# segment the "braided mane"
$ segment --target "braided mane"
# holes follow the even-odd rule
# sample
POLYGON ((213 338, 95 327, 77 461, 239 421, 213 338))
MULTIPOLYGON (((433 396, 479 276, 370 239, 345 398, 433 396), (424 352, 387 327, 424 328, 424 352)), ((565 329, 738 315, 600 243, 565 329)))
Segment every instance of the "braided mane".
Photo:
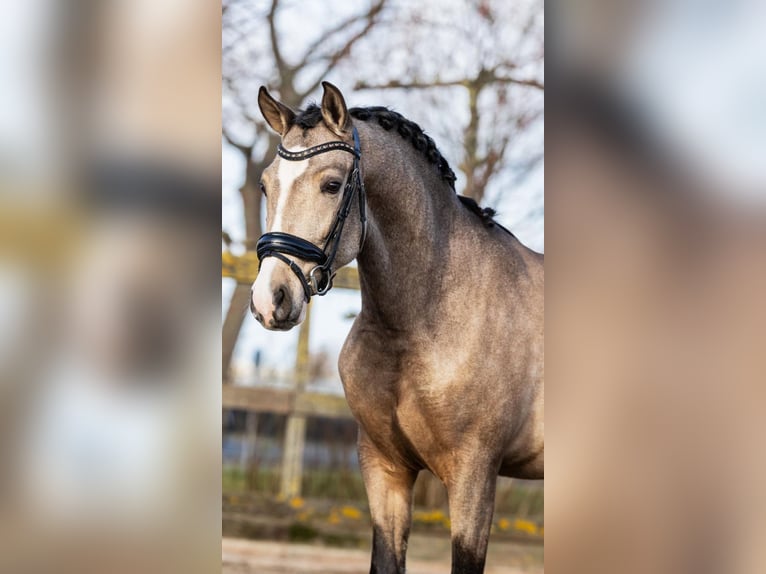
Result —
POLYGON ((441 154, 432 138, 425 133, 419 125, 405 118, 401 114, 383 107, 367 107, 365 108, 353 108, 349 111, 351 116, 362 121, 375 121, 386 131, 396 130, 402 138, 410 142, 412 146, 424 156, 428 161, 436 166, 442 177, 454 191, 456 177, 445 158, 441 154))
MULTIPOLYGON (((442 178, 454 191, 456 176, 446 160, 437 148, 432 138, 426 134, 420 126, 404 117, 400 114, 385 107, 379 106, 350 108, 349 113, 353 118, 367 122, 375 121, 386 131, 396 130, 402 138, 406 140, 432 164, 436 167, 442 178)), ((315 127, 322 120, 321 109, 315 104, 310 104, 305 110, 299 111, 294 123, 305 130, 315 127)), ((458 195, 462 205, 481 218, 482 222, 488 227, 495 225, 493 218, 496 212, 490 208, 482 208, 472 199, 464 196, 458 195)))

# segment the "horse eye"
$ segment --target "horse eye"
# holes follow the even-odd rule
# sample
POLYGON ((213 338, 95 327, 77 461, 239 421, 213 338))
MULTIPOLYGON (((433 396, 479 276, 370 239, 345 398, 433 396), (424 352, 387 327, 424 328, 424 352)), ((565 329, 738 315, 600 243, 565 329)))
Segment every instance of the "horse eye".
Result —
POLYGON ((333 180, 326 183, 322 186, 322 191, 331 194, 335 194, 339 192, 341 188, 341 181, 333 180))
POLYGON ((266 191, 265 186, 262 181, 259 183, 260 189, 261 191, 264 196, 266 196, 266 191))

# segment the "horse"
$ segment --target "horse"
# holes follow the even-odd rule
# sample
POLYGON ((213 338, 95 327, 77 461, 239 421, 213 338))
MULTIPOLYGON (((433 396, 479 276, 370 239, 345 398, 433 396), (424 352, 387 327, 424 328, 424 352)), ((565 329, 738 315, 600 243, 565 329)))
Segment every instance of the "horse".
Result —
POLYGON ((266 122, 282 138, 275 158, 262 174, 261 189, 266 198, 266 230, 256 246, 261 266, 251 292, 251 312, 266 329, 287 330, 303 321, 310 297, 328 292, 335 271, 357 258, 362 305, 339 355, 339 371, 348 404, 359 425, 358 455, 372 520, 371 573, 403 573, 413 504, 413 486, 421 469, 430 471, 446 485, 451 519, 452 573, 483 573, 492 519, 497 475, 540 480, 544 475, 544 256, 528 248, 492 218, 495 212, 455 193, 455 175, 433 141, 417 124, 384 107, 348 108, 340 89, 325 81, 321 103, 295 112, 260 87, 257 103, 266 122))

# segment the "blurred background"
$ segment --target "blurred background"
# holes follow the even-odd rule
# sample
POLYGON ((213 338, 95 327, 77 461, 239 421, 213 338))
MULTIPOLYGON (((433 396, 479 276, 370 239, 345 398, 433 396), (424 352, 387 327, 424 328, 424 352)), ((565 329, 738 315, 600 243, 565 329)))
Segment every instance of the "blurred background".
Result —
POLYGON ((546 566, 550 573, 754 573, 765 571, 766 466, 763 455, 766 310, 765 206, 766 194, 766 43, 762 28, 766 6, 760 1, 683 0, 634 2, 577 1, 549 2, 546 119, 547 280, 546 299, 546 504, 546 566))
MULTIPOLYGON (((273 95, 296 110, 322 98, 320 82, 326 79, 341 88, 349 106, 386 105, 419 124, 431 135, 457 174, 457 191, 498 210, 498 219, 534 250, 544 250, 543 150, 544 58, 542 1, 427 1, 414 3, 392 0, 311 3, 286 0, 224 0, 223 5, 223 199, 223 447, 224 535, 326 543, 367 548, 372 535, 355 447, 357 427, 345 403, 337 369, 338 352, 361 305, 354 268, 339 276, 334 291, 312 301, 308 320, 289 333, 268 332, 254 320, 248 310, 251 286, 257 269, 254 247, 263 230, 265 216, 258 184, 262 170, 273 160, 278 139, 261 118, 256 99, 259 86, 266 85, 273 95)), ((494 530, 503 547, 495 562, 508 567, 541 567, 543 527, 543 483, 500 479, 494 530)), ((431 558, 449 560, 449 521, 445 489, 438 480, 424 470, 416 484, 413 559, 418 559, 418 540, 425 536, 426 546, 438 549, 431 558)))
POLYGON ((220 219, 220 3, 151 2, 11 1, 0 1, 0 498, 0 572, 211 572, 220 564, 219 450, 220 428, 218 242, 220 219))

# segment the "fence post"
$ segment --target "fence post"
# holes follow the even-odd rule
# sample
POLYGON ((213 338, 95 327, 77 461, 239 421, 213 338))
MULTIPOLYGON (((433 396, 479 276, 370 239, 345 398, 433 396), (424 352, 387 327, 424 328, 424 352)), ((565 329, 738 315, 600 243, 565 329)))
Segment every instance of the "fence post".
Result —
MULTIPOLYGON (((306 416, 291 412, 287 418, 282 466, 280 493, 282 497, 289 498, 300 496, 302 479, 303 457, 305 442, 306 416)), ((309 376, 309 342, 311 303, 309 303, 305 319, 300 328, 296 354, 295 375, 295 394, 302 393, 305 389, 309 376)))
POLYGON ((256 450, 257 432, 257 412, 246 411, 245 416, 245 435, 242 442, 242 447, 240 455, 240 470, 244 480, 244 484, 247 489, 256 489, 253 462, 256 450))

